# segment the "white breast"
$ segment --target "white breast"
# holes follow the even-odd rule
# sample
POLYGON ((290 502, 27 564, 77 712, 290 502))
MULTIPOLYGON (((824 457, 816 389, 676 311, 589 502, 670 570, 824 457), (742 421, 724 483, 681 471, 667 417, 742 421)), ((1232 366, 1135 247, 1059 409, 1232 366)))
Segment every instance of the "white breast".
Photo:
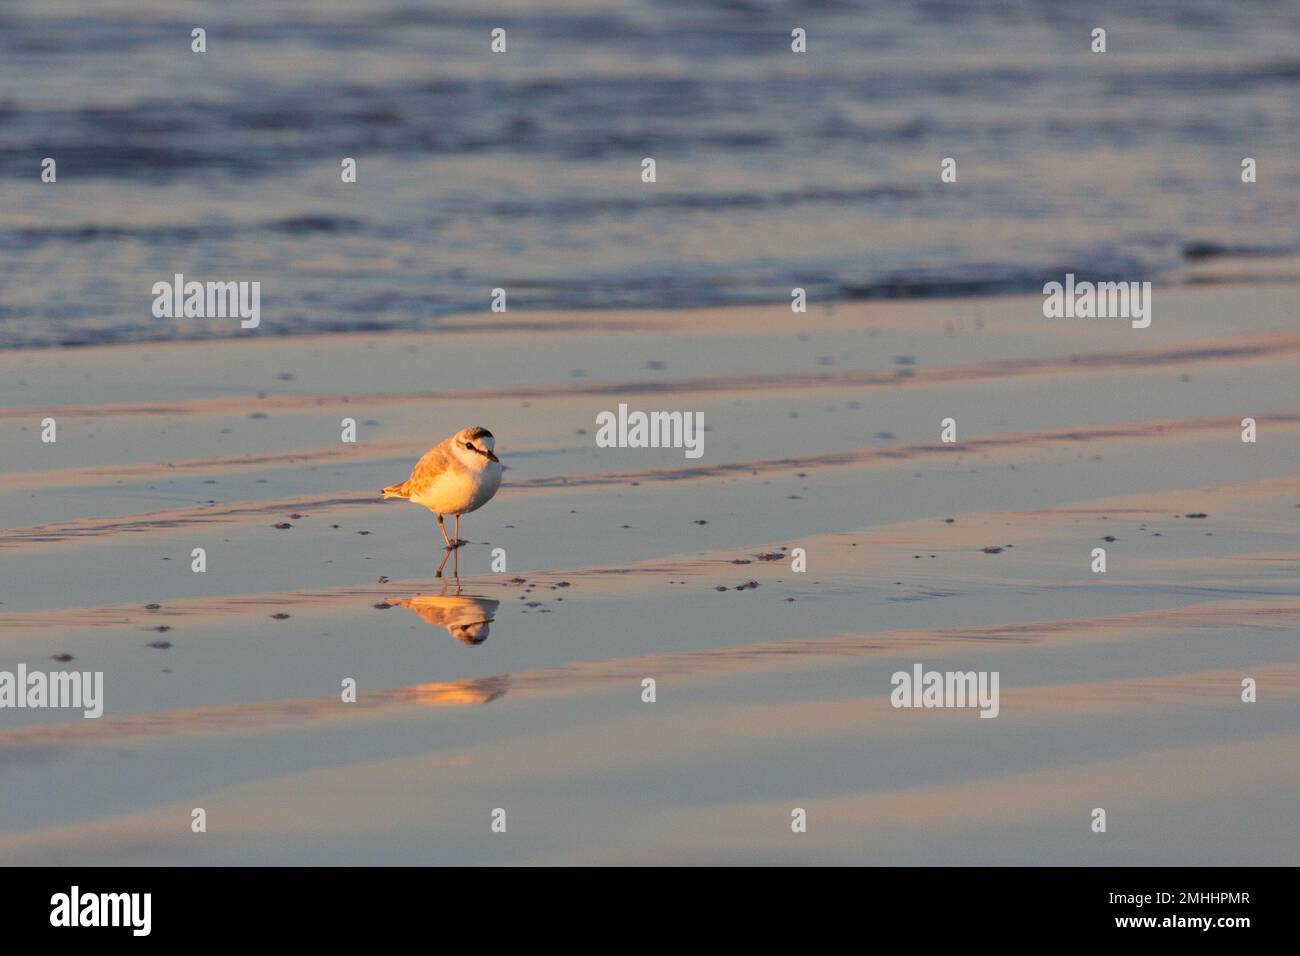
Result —
POLYGON ((487 467, 479 471, 474 471, 461 467, 450 468, 441 473, 416 495, 412 495, 411 500, 441 514, 464 514, 476 510, 493 497, 500 486, 502 469, 499 463, 489 462, 487 467))
POLYGON ((494 496, 499 488, 502 479, 503 469, 499 462, 488 462, 487 466, 478 475, 479 480, 472 500, 469 506, 465 511, 473 511, 485 504, 494 496))

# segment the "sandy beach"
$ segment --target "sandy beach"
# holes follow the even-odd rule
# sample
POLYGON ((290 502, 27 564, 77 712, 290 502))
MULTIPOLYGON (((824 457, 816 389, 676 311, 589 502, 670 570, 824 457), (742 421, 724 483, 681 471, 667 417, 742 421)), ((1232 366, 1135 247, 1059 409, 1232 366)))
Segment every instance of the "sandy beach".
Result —
POLYGON ((0 711, 0 860, 24 864, 495 863, 1286 864, 1300 851, 1300 587, 1297 382, 1299 285, 1250 280, 1156 287, 1154 323, 1044 319, 1041 295, 813 305, 805 316, 786 306, 453 315, 437 331, 277 337, 268 328, 233 339, 0 352, 0 666, 103 671, 104 716, 27 708, 0 711), (378 497, 431 444, 466 424, 489 426, 507 473, 498 498, 463 521, 458 577, 434 578, 442 543, 423 508, 378 497), (1000 714, 891 707, 891 674, 914 666, 1001 673, 1000 714), (619 406, 702 412, 705 452, 596 447, 596 415, 619 406), (457 639, 457 623, 491 620, 482 644, 457 639), (791 809, 807 810, 807 833, 791 834, 791 809), (1107 809, 1108 832, 1090 832, 1095 807, 1107 809), (1257 681, 1258 702, 1241 702, 1242 679, 1257 681), (356 420, 357 443, 340 441, 342 419, 356 420), (191 832, 192 809, 207 811, 207 833, 191 832), (507 833, 490 831, 494 808, 508 812, 507 833), (1091 572, 1094 547, 1107 549, 1106 573, 1091 572), (1240 440, 1245 417, 1256 419, 1258 442, 1240 440), (57 421, 57 442, 41 442, 44 418, 57 421), (939 440, 946 417, 956 419, 957 442, 939 440), (191 571, 191 549, 202 547, 208 570, 191 571), (355 704, 339 697, 346 678, 357 681, 355 704), (792 569, 793 548, 807 552, 807 572, 792 569), (506 571, 492 571, 492 549, 505 549, 506 571), (656 680, 657 700, 642 701, 643 679, 656 680))

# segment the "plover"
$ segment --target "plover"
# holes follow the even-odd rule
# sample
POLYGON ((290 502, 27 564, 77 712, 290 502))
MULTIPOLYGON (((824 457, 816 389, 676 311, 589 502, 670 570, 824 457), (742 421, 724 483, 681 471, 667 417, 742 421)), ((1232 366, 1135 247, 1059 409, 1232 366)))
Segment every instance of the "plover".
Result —
POLYGON ((494 437, 486 428, 469 426, 446 439, 430 450, 418 461, 407 480, 382 489, 382 498, 401 498, 424 506, 434 512, 448 551, 458 548, 464 543, 459 537, 459 519, 461 515, 477 510, 494 496, 500 485, 503 469, 494 451, 494 437), (443 518, 447 513, 455 516, 455 543, 447 537, 443 518))

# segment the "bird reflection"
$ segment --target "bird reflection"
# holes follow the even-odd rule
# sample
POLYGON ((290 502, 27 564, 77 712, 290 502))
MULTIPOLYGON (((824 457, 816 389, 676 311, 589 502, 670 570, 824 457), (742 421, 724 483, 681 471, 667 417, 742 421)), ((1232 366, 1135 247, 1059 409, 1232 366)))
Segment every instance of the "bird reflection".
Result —
POLYGON ((436 707, 451 707, 486 704, 504 695, 509 687, 509 676, 501 676, 417 685, 406 689, 406 695, 419 704, 436 707))
POLYGON ((461 595, 458 588, 455 594, 448 594, 444 584, 444 593, 437 595, 419 595, 407 598, 388 598, 387 603, 407 608, 429 624, 444 628, 458 641, 467 645, 481 644, 488 638, 490 627, 500 602, 494 599, 469 595, 461 595))

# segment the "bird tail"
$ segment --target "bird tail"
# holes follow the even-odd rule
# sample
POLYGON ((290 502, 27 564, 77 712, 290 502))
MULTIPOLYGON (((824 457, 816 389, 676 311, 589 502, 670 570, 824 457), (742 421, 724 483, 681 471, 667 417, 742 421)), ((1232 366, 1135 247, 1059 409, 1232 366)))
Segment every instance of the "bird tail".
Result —
POLYGON ((382 499, 395 498, 408 498, 408 493, 406 490, 407 481, 403 481, 389 486, 382 489, 382 499))

